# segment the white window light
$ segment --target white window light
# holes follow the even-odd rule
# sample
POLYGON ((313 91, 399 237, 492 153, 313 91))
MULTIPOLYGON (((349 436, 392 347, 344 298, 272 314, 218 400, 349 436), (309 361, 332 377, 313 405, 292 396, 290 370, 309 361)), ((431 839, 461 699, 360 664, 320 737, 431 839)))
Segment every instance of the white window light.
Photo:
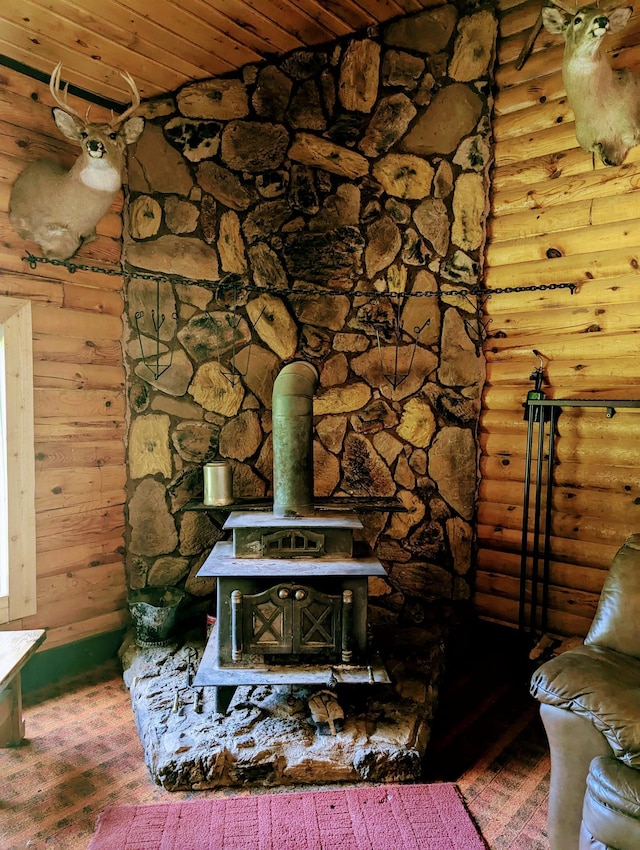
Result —
POLYGON ((0 622, 9 622, 36 613, 35 486, 34 445, 33 380, 31 306, 29 301, 0 297, 0 603, 0 622))

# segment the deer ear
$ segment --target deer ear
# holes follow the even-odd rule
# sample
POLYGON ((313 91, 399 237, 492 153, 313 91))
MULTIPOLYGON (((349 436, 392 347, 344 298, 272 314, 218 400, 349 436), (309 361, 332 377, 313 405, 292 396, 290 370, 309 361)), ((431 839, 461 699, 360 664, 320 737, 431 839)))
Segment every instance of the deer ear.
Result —
POLYGON ((570 21, 570 16, 564 13, 558 9, 553 7, 542 7, 542 17, 545 29, 552 34, 562 34, 567 28, 570 21))
POLYGON ((615 33, 621 31, 627 24, 634 8, 630 7, 620 7, 611 11, 607 16, 609 20, 609 33, 615 33))
POLYGON ((139 117, 133 117, 127 120, 123 125, 120 131, 122 134, 127 145, 136 142, 140 135, 141 135, 144 128, 144 118, 137 116, 139 117))
POLYGON ((55 123, 64 136, 71 140, 79 143, 81 140, 81 133, 84 129, 85 125, 79 118, 70 114, 59 108, 53 108, 52 111, 55 123))

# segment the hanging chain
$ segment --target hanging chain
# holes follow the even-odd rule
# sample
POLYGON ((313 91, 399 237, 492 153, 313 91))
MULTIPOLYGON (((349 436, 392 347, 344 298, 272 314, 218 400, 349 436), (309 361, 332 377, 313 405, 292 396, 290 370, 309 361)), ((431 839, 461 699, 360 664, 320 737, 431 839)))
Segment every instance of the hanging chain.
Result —
POLYGON ((31 269, 36 269, 38 263, 66 267, 72 274, 78 271, 85 271, 130 279, 135 279, 184 284, 194 284, 211 289, 217 293, 228 288, 245 292, 268 293, 272 295, 289 297, 294 296, 347 296, 351 295, 364 296, 372 300, 387 298, 405 299, 419 297, 462 297, 475 296, 485 300, 494 295, 564 289, 569 289, 573 296, 578 286, 574 283, 566 283, 542 284, 488 289, 477 286, 461 290, 406 292, 372 292, 314 289, 269 289, 245 282, 239 285, 242 276, 232 273, 216 281, 190 278, 178 275, 159 275, 148 273, 127 271, 120 268, 107 268, 63 260, 44 258, 28 253, 23 259, 28 263, 31 269))

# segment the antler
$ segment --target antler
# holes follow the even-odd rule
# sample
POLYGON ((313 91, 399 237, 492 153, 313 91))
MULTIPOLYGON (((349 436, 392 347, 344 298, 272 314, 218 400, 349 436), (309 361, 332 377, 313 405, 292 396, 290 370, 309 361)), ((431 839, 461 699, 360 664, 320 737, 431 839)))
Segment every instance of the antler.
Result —
MULTIPOLYGON (((68 82, 62 91, 63 97, 60 96, 61 87, 60 82, 61 71, 63 63, 59 61, 51 75, 49 87, 52 95, 56 103, 68 113, 74 115, 82 120, 82 116, 68 104, 68 82)), ((112 118, 109 126, 115 127, 120 124, 134 112, 140 104, 141 100, 136 84, 131 75, 127 72, 119 71, 120 74, 131 89, 133 96, 131 105, 121 114, 112 118)), ((88 120, 88 114, 85 120, 88 120)))
POLYGON ((56 103, 65 111, 70 114, 74 115, 82 120, 82 116, 68 104, 68 88, 69 84, 68 81, 63 91, 64 99, 59 96, 60 88, 60 78, 62 66, 62 62, 58 62, 51 75, 49 87, 52 95, 56 103))
POLYGON ((115 126, 121 123, 133 113, 137 109, 140 104, 140 96, 135 82, 129 72, 118 71, 125 81, 129 86, 132 92, 133 96, 131 105, 121 114, 113 118, 110 123, 110 126, 115 126))
POLYGON ((547 0, 547 5, 555 6, 557 8, 572 16, 574 15, 578 8, 570 8, 557 0, 547 0))

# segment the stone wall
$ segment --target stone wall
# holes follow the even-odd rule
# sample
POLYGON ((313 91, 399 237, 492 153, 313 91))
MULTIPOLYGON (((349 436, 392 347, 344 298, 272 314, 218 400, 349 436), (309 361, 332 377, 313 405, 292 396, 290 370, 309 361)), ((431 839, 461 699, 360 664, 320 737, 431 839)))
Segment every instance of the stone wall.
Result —
POLYGON ((233 461, 235 496, 268 496, 272 477, 270 405, 273 380, 285 362, 301 357, 317 365, 321 383, 314 402, 316 495, 398 496, 408 512, 364 515, 367 537, 388 570, 388 580, 371 581, 371 621, 423 623, 434 601, 468 600, 472 592, 473 525, 477 480, 477 425, 484 372, 474 300, 458 293, 478 284, 482 271, 491 143, 490 114, 496 20, 487 9, 464 15, 448 4, 316 50, 296 51, 269 65, 244 67, 242 74, 189 85, 170 98, 146 105, 147 127, 130 162, 126 261, 129 267, 168 275, 162 283, 132 277, 127 290, 126 352, 130 379, 128 578, 130 587, 182 583, 195 598, 211 594, 213 587, 194 576, 221 531, 206 513, 180 510, 202 492, 202 464, 218 455, 233 461), (161 365, 153 375, 141 354, 161 365), (215 282, 238 283, 235 291, 215 282))

